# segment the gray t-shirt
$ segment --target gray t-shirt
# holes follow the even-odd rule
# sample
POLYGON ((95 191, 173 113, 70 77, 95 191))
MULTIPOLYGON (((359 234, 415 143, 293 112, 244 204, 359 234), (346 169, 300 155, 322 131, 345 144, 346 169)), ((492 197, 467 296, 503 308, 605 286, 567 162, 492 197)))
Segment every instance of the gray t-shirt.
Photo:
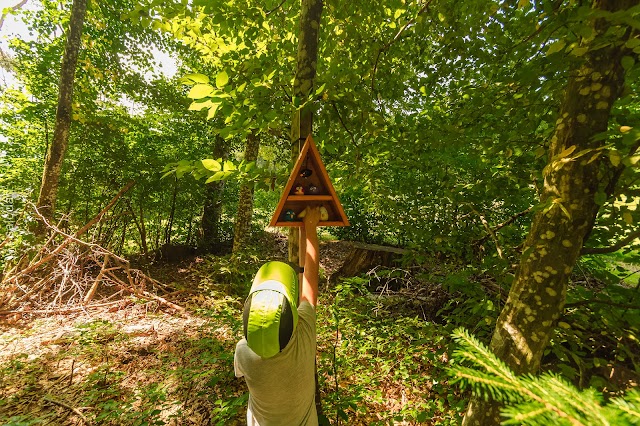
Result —
POLYGON ((249 426, 318 426, 315 402, 316 316, 314 307, 307 302, 302 302, 298 308, 299 320, 295 331, 289 343, 282 352, 268 359, 263 359, 252 351, 247 345, 246 339, 240 340, 236 347, 234 360, 235 376, 245 378, 250 394, 248 405, 247 422, 249 426))

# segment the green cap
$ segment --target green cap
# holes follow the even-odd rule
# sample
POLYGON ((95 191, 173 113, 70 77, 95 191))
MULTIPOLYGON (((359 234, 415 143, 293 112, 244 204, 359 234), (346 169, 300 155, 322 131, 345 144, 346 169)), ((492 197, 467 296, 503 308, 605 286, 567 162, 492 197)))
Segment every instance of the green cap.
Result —
POLYGON ((243 317, 244 333, 248 345, 255 353, 264 358, 269 358, 277 354, 286 347, 297 325, 298 319, 297 307, 299 295, 298 280, 297 274, 291 266, 283 262, 273 261, 265 264, 259 269, 254 279, 249 296, 245 302, 243 317))

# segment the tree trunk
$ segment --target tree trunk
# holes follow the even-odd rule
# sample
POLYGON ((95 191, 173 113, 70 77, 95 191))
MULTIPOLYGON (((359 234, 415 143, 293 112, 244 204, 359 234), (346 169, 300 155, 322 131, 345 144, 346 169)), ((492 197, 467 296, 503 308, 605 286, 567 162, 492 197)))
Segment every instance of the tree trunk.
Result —
MULTIPOLYGON (((595 200, 595 195, 601 185, 597 172, 613 167, 605 155, 594 160, 595 149, 601 148, 605 144, 593 136, 606 131, 612 105, 621 94, 624 83, 624 71, 620 60, 626 53, 623 41, 619 41, 603 48, 595 48, 587 53, 583 63, 575 66, 571 73, 550 146, 548 163, 543 172, 545 182, 540 201, 548 206, 535 215, 507 302, 498 319, 490 345, 493 352, 518 374, 533 373, 538 370, 542 356, 564 306, 568 279, 579 256, 585 237, 593 225, 599 207, 595 200)), ((500 425, 500 404, 474 397, 469 406, 462 425, 500 425)), ((610 11, 625 9, 638 3, 638 0, 597 0, 592 4, 594 8, 610 11)), ((593 26, 599 36, 605 33, 610 24, 603 19, 598 19, 593 26)), ((592 43, 597 45, 600 40, 597 36, 592 43)))
POLYGON ((140 218, 139 222, 130 199, 127 199, 127 203, 131 216, 140 236, 140 246, 142 254, 147 254, 148 250, 145 225, 144 220, 144 213, 142 204, 141 202, 139 206, 140 218))
MULTIPOLYGON (((301 7, 299 41, 297 55, 297 68, 294 80, 293 97, 304 102, 312 92, 315 78, 317 65, 319 30, 323 6, 323 0, 301 0, 301 7)), ((295 112, 292 122, 291 136, 292 148, 292 167, 295 162, 300 151, 302 140, 312 133, 312 111, 309 105, 295 112)), ((299 264, 299 231, 296 227, 289 228, 288 251, 289 261, 295 264, 299 264)))
POLYGON ((366 273, 379 266, 386 267, 392 266, 401 259, 403 255, 409 253, 409 250, 393 247, 379 245, 359 243, 351 243, 351 248, 340 268, 333 273, 330 278, 332 282, 336 282, 339 278, 352 277, 366 273))
MULTIPOLYGON (((224 188, 224 181, 215 181, 206 185, 205 190, 205 198, 202 218, 201 223, 202 236, 199 247, 208 252, 213 252, 216 248, 220 246, 221 240, 220 219, 221 221, 223 203, 222 199, 222 195, 224 188)), ((216 137, 213 145, 212 154, 214 158, 225 158, 227 154, 224 140, 220 137, 216 137)))
MULTIPOLYGON (((254 184, 243 184, 240 189, 239 196, 237 213, 235 223, 233 247, 232 251, 235 254, 244 246, 250 234, 253 209, 254 184)), ((254 129, 247 137, 244 155, 244 160, 248 162, 257 161, 260 143, 260 140, 254 129)))
POLYGON ((143 207, 142 203, 141 202, 139 207, 140 215, 140 227, 139 232, 140 230, 141 247, 144 254, 148 254, 147 234, 145 225, 145 221, 143 207))
POLYGON ((176 205, 179 182, 177 176, 174 181, 174 185, 172 197, 170 213, 168 222, 165 229, 165 233, 164 244, 169 245, 171 244, 171 240, 173 224, 175 216, 176 205))
MULTIPOLYGON (((58 186, 64 157, 68 144, 72 110, 73 87, 77 60, 79 54, 81 38, 87 4, 87 0, 74 0, 72 7, 68 33, 66 43, 65 51, 62 59, 58 101, 54 133, 52 142, 48 149, 44 167, 41 187, 37 203, 37 207, 45 219, 51 219, 53 215, 58 192, 58 186)), ((41 234, 45 232, 45 227, 40 227, 37 232, 41 234)))
MULTIPOLYGON (((317 66, 319 31, 323 6, 323 0, 301 0, 301 9, 299 39, 297 55, 297 67, 294 80, 293 97, 304 103, 312 93, 317 66)), ((292 122, 291 136, 292 148, 292 168, 296 161, 303 141, 312 132, 312 106, 308 104, 295 112, 292 122)), ((288 258, 291 263, 303 266, 304 256, 300 256, 300 234, 302 228, 290 227, 288 239, 288 258)), ((316 368, 316 408, 318 416, 322 416, 321 404, 317 373, 316 368)), ((301 273, 299 279, 303 279, 301 273)))

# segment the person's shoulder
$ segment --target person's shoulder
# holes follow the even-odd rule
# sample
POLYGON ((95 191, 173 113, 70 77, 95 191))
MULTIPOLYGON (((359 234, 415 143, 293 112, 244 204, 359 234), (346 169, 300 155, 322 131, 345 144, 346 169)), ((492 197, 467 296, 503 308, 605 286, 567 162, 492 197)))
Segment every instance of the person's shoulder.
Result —
POLYGON ((315 329, 316 313, 316 309, 313 305, 306 301, 303 301, 298 307, 298 316, 300 321, 308 324, 315 329))
POLYGON ((236 353, 241 353, 244 351, 249 350, 249 348, 247 342, 245 338, 242 338, 236 345, 236 353))
POLYGON ((302 301, 298 307, 298 313, 304 313, 310 315, 315 315, 316 311, 316 307, 315 307, 310 303, 307 301, 302 301))

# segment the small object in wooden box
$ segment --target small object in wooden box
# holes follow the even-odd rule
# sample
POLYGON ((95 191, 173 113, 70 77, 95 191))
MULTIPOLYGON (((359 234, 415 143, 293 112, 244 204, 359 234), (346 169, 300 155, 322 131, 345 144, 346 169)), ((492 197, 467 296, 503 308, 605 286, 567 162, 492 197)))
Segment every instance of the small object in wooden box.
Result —
POLYGON ((296 214, 294 210, 289 209, 285 211, 284 218, 285 221, 291 222, 296 220, 296 214))

